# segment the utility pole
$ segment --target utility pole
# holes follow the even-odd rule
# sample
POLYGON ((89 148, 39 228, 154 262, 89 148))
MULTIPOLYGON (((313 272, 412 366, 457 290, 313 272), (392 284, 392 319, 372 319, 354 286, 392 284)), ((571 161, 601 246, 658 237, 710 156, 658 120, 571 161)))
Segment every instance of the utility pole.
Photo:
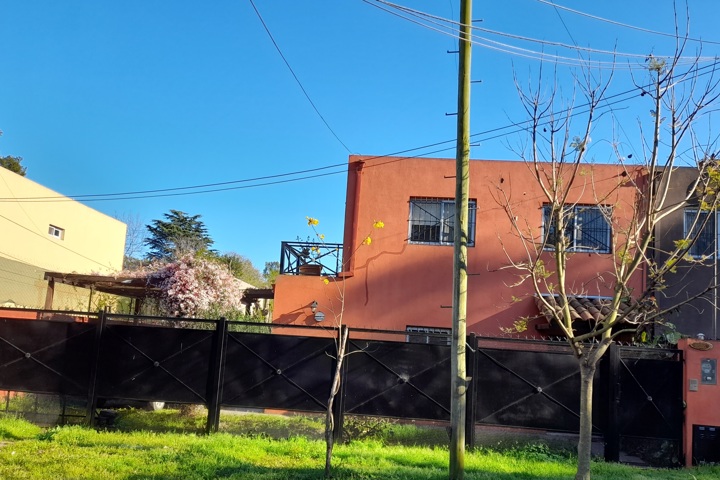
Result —
POLYGON ((467 247, 469 236, 469 168, 470 146, 470 96, 472 0, 462 0, 460 12, 459 70, 458 75, 457 143, 456 160, 456 186, 454 236, 453 320, 452 325, 451 378, 451 431, 449 473, 450 480, 460 480, 464 479, 466 396, 468 379, 466 377, 466 327, 467 305, 467 247))

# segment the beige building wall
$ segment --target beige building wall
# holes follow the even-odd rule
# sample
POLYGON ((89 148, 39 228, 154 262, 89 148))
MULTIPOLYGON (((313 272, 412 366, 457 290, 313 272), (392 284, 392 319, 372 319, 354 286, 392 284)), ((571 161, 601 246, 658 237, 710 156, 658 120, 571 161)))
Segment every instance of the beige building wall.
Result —
POLYGON ((51 271, 88 274, 93 273, 111 274, 122 269, 126 227, 124 223, 68 198, 4 168, 0 168, 0 258, 5 258, 51 271), (38 201, 22 200, 28 198, 43 199, 38 201))
MULTIPOLYGON (((111 274, 122 270, 126 228, 124 223, 68 198, 4 168, 0 168, 0 306, 32 308, 43 308, 48 284, 44 279, 45 271, 88 274, 92 273, 111 274), (31 202, 28 198, 38 199, 31 202)), ((93 311, 109 301, 115 304, 115 297, 96 293, 86 289, 57 284, 52 309, 60 310, 93 311)))

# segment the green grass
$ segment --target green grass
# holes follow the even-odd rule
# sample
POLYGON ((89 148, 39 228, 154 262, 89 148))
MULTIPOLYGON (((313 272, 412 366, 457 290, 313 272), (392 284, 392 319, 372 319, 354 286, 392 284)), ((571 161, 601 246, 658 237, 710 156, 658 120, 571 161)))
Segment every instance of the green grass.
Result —
MULTIPOLYGON (((257 479, 261 480, 304 479, 319 479, 323 478, 324 446, 322 440, 296 435, 296 431, 309 431, 316 436, 321 420, 296 417, 278 417, 262 415, 223 415, 222 419, 228 430, 248 428, 245 435, 222 433, 206 436, 190 433, 176 433, 186 428, 193 429, 201 416, 180 421, 174 412, 131 412, 123 412, 118 431, 98 431, 77 426, 58 427, 44 431, 22 420, 0 416, 0 479, 116 479, 129 480, 152 479, 257 479), (121 431, 144 423, 157 431, 121 431), (160 425, 168 420, 175 432, 159 434, 160 425), (260 431, 264 424, 275 437, 260 431)), ((364 439, 336 446, 334 460, 334 478, 351 480, 372 479, 406 480, 447 478, 448 448, 399 444, 398 435, 387 432, 398 431, 397 425, 390 425, 379 433, 380 439, 364 439), (390 435, 396 443, 390 444, 381 437, 390 435)), ((500 451, 486 448, 467 453, 465 477, 469 480, 560 479, 573 478, 575 461, 567 452, 555 451, 540 445, 529 445, 500 451)), ((707 480, 720 478, 720 466, 685 470, 639 469, 615 464, 593 463, 593 479, 628 479, 707 480)), ((409 427, 404 427, 403 438, 412 440, 409 427)))
POLYGON ((0 440, 24 440, 36 438, 43 431, 40 427, 10 415, 0 414, 0 440))

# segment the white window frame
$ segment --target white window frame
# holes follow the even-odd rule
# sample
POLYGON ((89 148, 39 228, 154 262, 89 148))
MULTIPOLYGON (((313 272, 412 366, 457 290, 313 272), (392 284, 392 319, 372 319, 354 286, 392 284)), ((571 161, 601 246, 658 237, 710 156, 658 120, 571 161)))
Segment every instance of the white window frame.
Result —
MULTIPOLYGON (((566 228, 573 233, 567 248, 567 252, 608 254, 612 253, 612 226, 608 219, 612 217, 612 207, 604 205, 575 205, 566 207, 571 209, 575 212, 570 219, 574 222, 572 226, 566 228), (597 246, 587 246, 579 244, 583 236, 581 216, 577 214, 589 210, 598 211, 607 226, 606 230, 602 232, 606 239, 600 241, 604 243, 605 248, 600 248, 597 246)), ((547 239, 548 220, 550 216, 551 204, 544 204, 542 208, 543 226, 543 239, 547 239)), ((553 251, 554 247, 550 242, 544 246, 544 250, 553 251)))
MULTIPOLYGON (((430 197, 411 197, 410 202, 408 228, 408 243, 412 244, 431 245, 453 245, 454 242, 452 234, 454 226, 454 214, 455 200, 451 199, 430 197), (440 215, 435 219, 436 225, 430 225, 426 219, 423 223, 416 223, 423 212, 422 205, 424 204, 435 205, 440 207, 440 215), (425 239, 417 239, 414 231, 416 226, 419 227, 437 228, 437 241, 425 239), (446 213, 449 209, 453 214, 446 213)), ((476 221, 477 203, 475 199, 469 200, 468 224, 469 233, 468 246, 472 248, 475 244, 476 221)), ((426 214, 431 215, 426 210, 426 214)))
MULTIPOLYGON (((718 245, 720 245, 720 238, 717 238, 720 234, 717 229, 718 221, 720 221, 720 212, 714 212, 709 211, 700 213, 705 214, 715 215, 709 219, 706 228, 712 228, 713 233, 707 236, 715 241, 715 245, 716 246, 704 249, 710 253, 707 255, 700 253, 697 242, 688 250, 688 254, 694 258, 715 258, 715 251, 718 245)), ((699 209, 696 207, 686 207, 683 212, 683 238, 688 238, 690 228, 696 215, 698 215, 699 209)))
POLYGON ((407 343, 431 344, 438 345, 444 345, 451 346, 452 330, 445 328, 414 326, 406 326, 406 331, 408 334, 406 338, 407 343), (443 336, 447 336, 446 343, 442 343, 443 336))
POLYGON ((64 240, 65 230, 63 228, 50 224, 48 230, 48 235, 54 238, 56 238, 60 240, 64 240))

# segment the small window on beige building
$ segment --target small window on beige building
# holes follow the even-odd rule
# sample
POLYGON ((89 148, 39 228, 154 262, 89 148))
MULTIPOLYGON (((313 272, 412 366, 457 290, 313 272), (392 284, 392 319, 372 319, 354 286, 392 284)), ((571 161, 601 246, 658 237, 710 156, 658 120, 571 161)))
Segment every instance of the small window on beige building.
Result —
POLYGON ((53 237, 57 238, 61 240, 65 238, 64 237, 65 230, 59 227, 53 225, 49 225, 48 234, 53 237))

